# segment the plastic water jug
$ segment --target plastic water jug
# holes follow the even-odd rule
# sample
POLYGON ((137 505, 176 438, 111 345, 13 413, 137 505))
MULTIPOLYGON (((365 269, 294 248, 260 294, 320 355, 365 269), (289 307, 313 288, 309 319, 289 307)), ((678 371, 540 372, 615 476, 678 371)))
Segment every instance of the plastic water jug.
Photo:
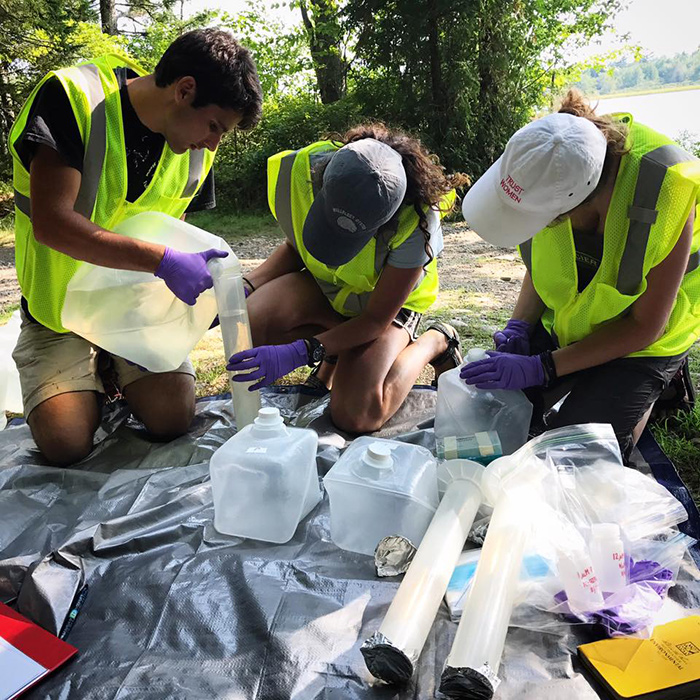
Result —
POLYGON ((12 355, 19 336, 21 322, 19 311, 13 314, 8 322, 0 328, 0 429, 4 428, 6 424, 5 410, 18 413, 23 413, 23 405, 19 375, 12 355))
MULTIPOLYGON (((180 365, 210 326, 216 314, 216 301, 214 291, 208 290, 200 294, 194 306, 189 306, 177 298, 160 278, 151 273, 113 269, 82 263, 69 283, 62 312, 62 322, 65 327, 110 352, 155 372, 172 371, 180 365)), ((214 248, 228 251, 230 258, 234 253, 224 240, 183 221, 157 212, 144 212, 123 221, 115 229, 116 233, 140 240, 165 245, 180 251, 192 253, 214 248)))
POLYGON ((317 434, 312 430, 285 426, 277 408, 262 408, 254 422, 238 432, 216 451, 210 462, 210 469, 215 513, 214 526, 220 533, 276 543, 285 543, 291 539, 300 521, 309 514, 321 499, 321 494, 316 466, 317 434))
MULTIPOLYGON (((252 348, 252 341, 240 263, 234 255, 227 258, 211 260, 208 265, 214 280, 214 287, 226 362, 235 353, 252 348)), ((250 392, 249 387, 253 382, 242 383, 232 381, 233 373, 229 373, 229 381, 231 390, 237 429, 241 429, 254 421, 261 407, 260 391, 250 392)))
POLYGON ((325 476, 323 481, 330 498, 331 536, 334 543, 342 549, 372 556, 378 543, 386 536, 399 535, 407 537, 417 548, 430 523, 439 503, 435 459, 427 449, 411 444, 388 440, 382 440, 365 436, 355 440, 325 476))
MULTIPOLYGON (((459 377, 461 366, 441 374, 438 380, 438 392, 434 432, 437 439, 452 436, 459 438, 482 432, 497 431, 504 456, 510 454, 526 443, 532 414, 532 405, 521 391, 497 390, 482 390, 468 385, 459 377)), ((476 361, 488 357, 483 349, 469 349, 466 362, 476 361)))

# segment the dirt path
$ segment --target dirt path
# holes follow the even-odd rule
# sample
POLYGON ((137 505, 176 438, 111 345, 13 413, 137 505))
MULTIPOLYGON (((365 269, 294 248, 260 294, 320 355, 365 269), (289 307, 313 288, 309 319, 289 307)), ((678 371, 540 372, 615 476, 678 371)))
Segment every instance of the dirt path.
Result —
MULTIPOLYGON (((441 289, 440 305, 448 304, 451 290, 464 290, 467 294, 489 295, 491 304, 511 309, 516 299, 523 273, 523 268, 516 254, 511 250, 495 248, 483 242, 463 224, 446 224, 444 232, 445 248, 439 262, 441 289)), ((0 246, 0 313, 19 302, 20 295, 14 268, 14 246, 8 243, 0 246)), ((249 271, 262 262, 274 249, 279 241, 267 237, 252 237, 243 241, 236 241, 233 246, 242 263, 244 270, 249 271)))

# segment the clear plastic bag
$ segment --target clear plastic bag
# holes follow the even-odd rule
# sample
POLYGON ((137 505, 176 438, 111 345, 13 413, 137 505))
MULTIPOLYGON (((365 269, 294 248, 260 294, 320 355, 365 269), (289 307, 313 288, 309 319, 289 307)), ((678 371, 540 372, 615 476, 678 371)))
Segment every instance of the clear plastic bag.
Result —
MULTIPOLYGON (((65 327, 110 352, 154 372, 172 371, 178 367, 210 326, 218 312, 213 288, 200 294, 194 306, 189 306, 176 297, 161 279, 150 273, 106 268, 83 262, 69 283, 62 312, 62 322, 65 327)), ((234 253, 224 240, 178 219, 156 212, 144 212, 120 223, 114 230, 122 235, 192 253, 214 248, 227 251, 231 257, 234 253)))
MULTIPOLYGON (((685 553, 695 542, 672 527, 687 519, 685 508, 673 495, 651 477, 623 466, 615 434, 609 425, 588 424, 567 427, 548 432, 532 440, 511 456, 501 458, 487 468, 485 483, 490 469, 501 460, 499 486, 508 490, 524 482, 539 483, 539 503, 536 509, 537 516, 525 554, 525 561, 547 562, 539 576, 522 575, 517 598, 520 602, 513 614, 511 625, 565 634, 571 624, 599 624, 611 636, 642 634, 653 621, 675 581, 685 553), (613 592, 601 589, 596 572, 594 541, 606 543, 599 535, 612 531, 610 551, 621 564, 623 583, 613 592)), ((451 599, 453 609, 463 592, 452 588, 451 599)))

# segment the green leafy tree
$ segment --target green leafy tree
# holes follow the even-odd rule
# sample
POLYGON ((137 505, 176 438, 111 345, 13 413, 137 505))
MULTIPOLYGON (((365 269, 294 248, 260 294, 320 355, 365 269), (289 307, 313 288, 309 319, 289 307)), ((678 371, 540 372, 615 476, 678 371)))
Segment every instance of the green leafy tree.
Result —
POLYGON ((358 98, 368 112, 420 133, 448 167, 463 169, 473 175, 479 175, 499 155, 509 136, 532 116, 535 108, 547 103, 572 66, 571 51, 604 31, 620 5, 620 0, 392 0, 352 0, 345 9, 349 22, 357 33, 356 64, 351 77, 358 98))
POLYGON ((11 166, 7 145, 8 132, 21 106, 38 80, 49 71, 110 51, 123 50, 124 42, 120 38, 104 35, 96 22, 97 16, 87 0, 12 0, 0 0, 0 177, 9 178, 11 166))

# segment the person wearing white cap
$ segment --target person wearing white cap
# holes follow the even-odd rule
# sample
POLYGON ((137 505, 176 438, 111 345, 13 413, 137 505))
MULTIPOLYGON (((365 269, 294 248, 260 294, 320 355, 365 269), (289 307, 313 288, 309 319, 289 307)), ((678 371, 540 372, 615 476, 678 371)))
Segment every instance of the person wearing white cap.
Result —
POLYGON ((546 428, 589 422, 612 423, 626 460, 656 401, 677 373, 687 371, 687 352, 700 335, 700 162, 666 137, 634 121, 631 115, 598 116, 578 91, 571 90, 564 99, 559 112, 534 121, 513 134, 503 154, 468 192, 463 201, 463 216, 472 229, 485 240, 498 246, 518 246, 527 270, 512 319, 494 337, 496 349, 488 359, 466 365, 460 375, 469 384, 482 388, 526 389, 539 414, 570 391, 556 415, 549 413, 546 428))
POLYGON ((234 376, 234 381, 258 380, 252 389, 270 384, 297 368, 308 365, 315 369, 307 384, 325 390, 332 380, 330 411, 336 426, 350 432, 368 432, 379 429, 398 409, 427 362, 434 366, 436 375, 460 364, 459 337, 454 328, 442 322, 432 323, 419 338, 416 333, 418 322, 436 299, 438 288, 436 257, 442 249, 441 218, 453 208, 455 187, 467 181, 464 175, 448 177, 417 139, 376 124, 353 128, 340 140, 319 141, 298 150, 281 152, 268 160, 268 197, 271 210, 288 239, 261 265, 248 276, 248 304, 254 348, 230 357, 228 370, 247 373, 234 376))

